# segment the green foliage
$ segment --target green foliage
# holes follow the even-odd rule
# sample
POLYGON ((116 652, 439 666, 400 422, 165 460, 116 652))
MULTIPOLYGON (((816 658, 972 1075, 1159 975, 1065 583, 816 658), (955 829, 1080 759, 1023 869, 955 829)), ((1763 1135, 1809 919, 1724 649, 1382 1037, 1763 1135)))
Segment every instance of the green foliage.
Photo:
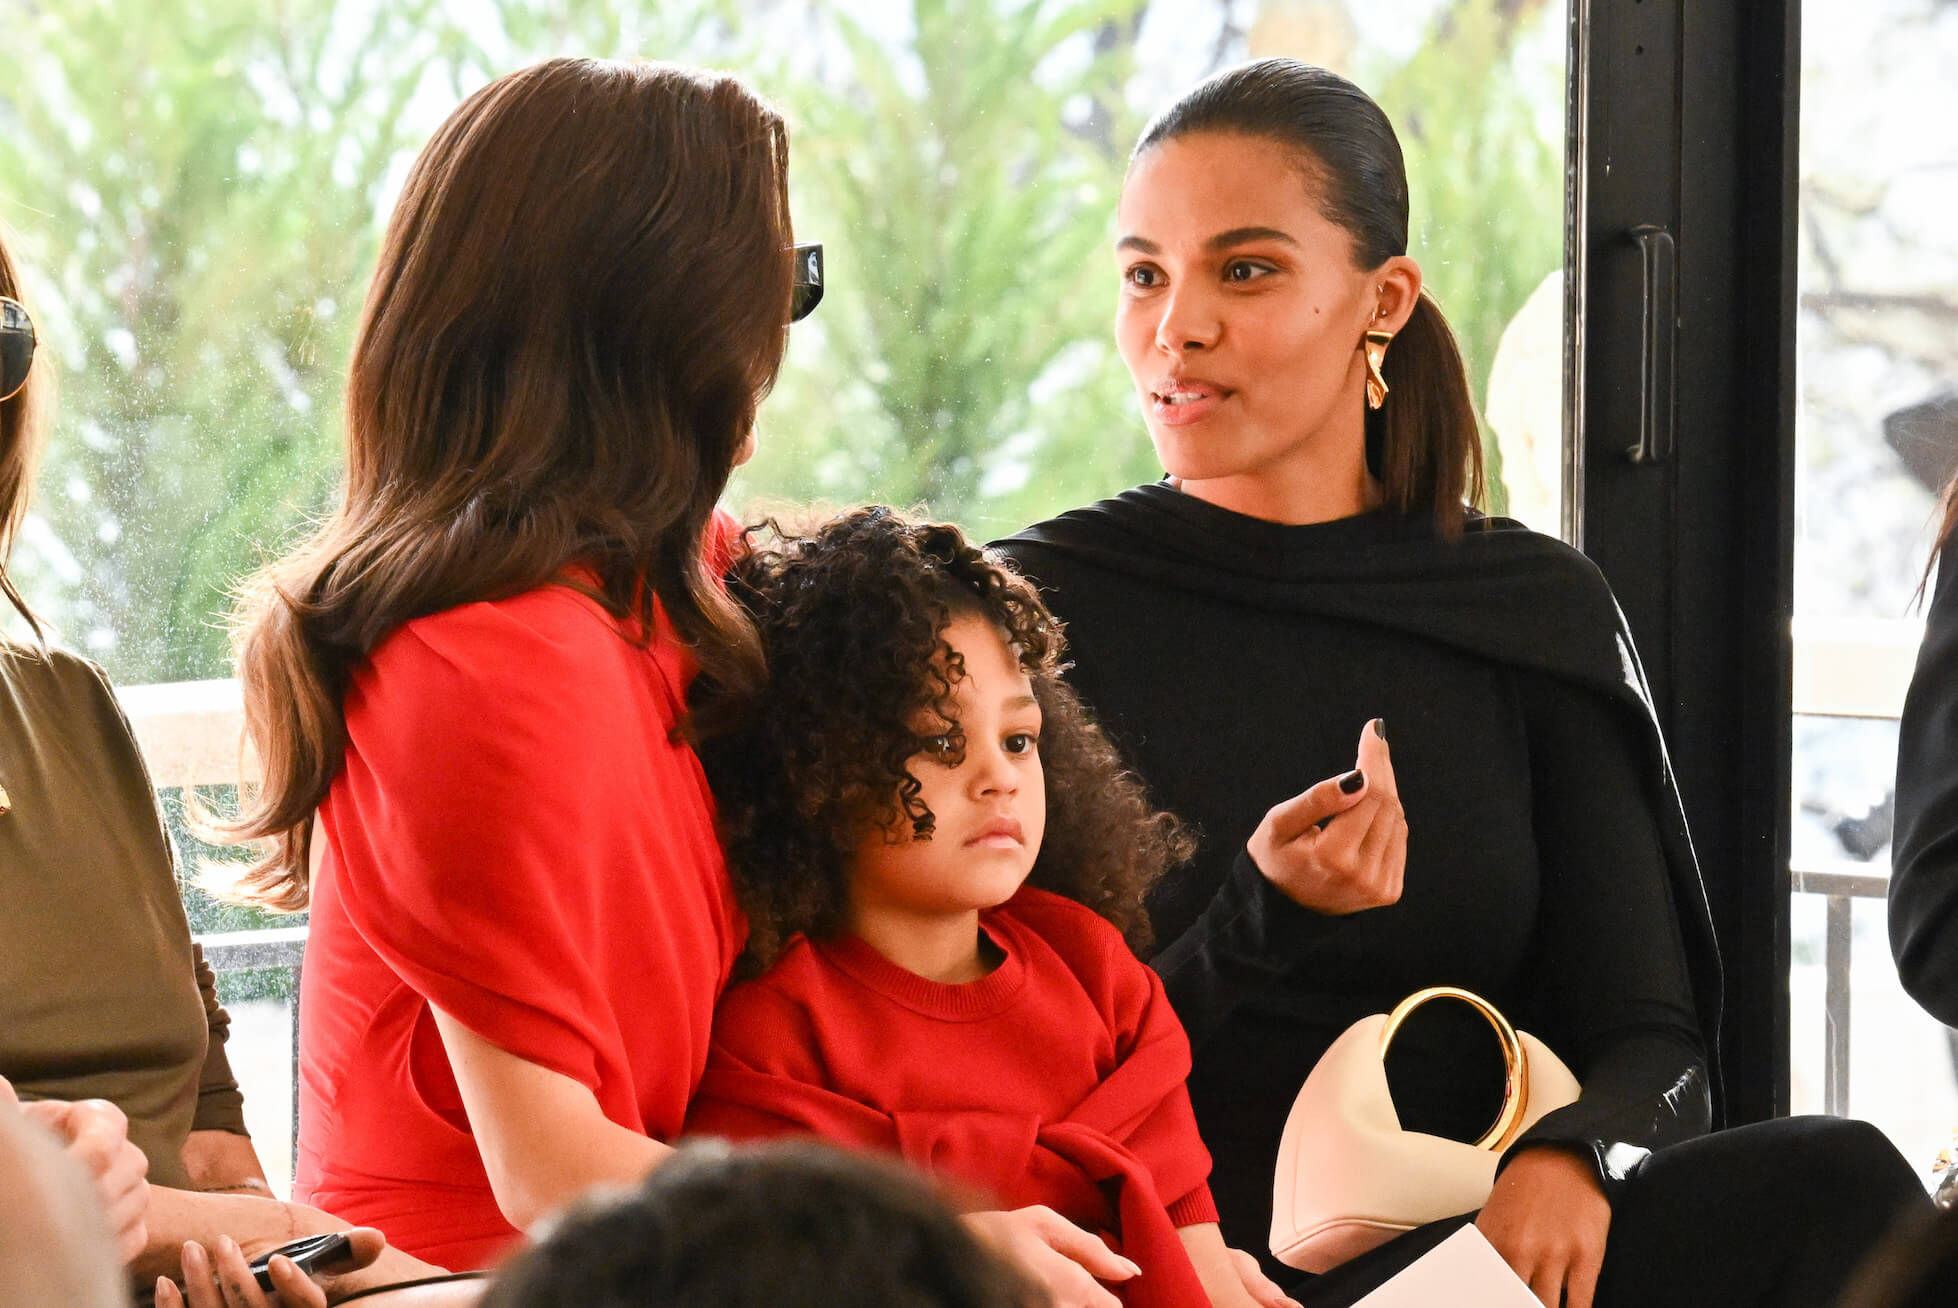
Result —
POLYGON ((913 0, 910 39, 900 46, 874 37, 838 10, 820 16, 842 54, 814 77, 763 79, 784 88, 793 121, 798 231, 827 242, 829 290, 821 312, 795 331, 788 370, 762 418, 761 452, 734 488, 737 503, 755 494, 797 500, 928 502, 934 511, 989 535, 1156 474, 1109 337, 1116 282, 1108 249, 1131 123, 1122 101, 1139 1, 913 0))
MULTIPOLYGON (((1443 308, 1462 345, 1478 410, 1486 406, 1488 375, 1503 330, 1546 275, 1563 264, 1562 230, 1563 178, 1561 141, 1544 139, 1532 94, 1544 92, 1546 76, 1521 64, 1520 50, 1545 22, 1561 19, 1562 7, 1539 0, 1456 0, 1434 19, 1419 53, 1379 79, 1376 98, 1394 122, 1403 144, 1411 191, 1411 252, 1421 265, 1428 288, 1443 308)), ((1501 454, 1496 435, 1484 424, 1483 438, 1491 476, 1491 508, 1500 513, 1507 506, 1500 482, 1501 454)))
MULTIPOLYGON (((262 0, 0 0, 13 78, 0 85, 0 197, 62 385, 37 515, 14 560, 23 589, 81 646, 127 683, 225 675, 229 667, 222 617, 238 579, 293 538, 335 493, 344 366, 389 197, 412 151, 459 98, 496 73, 551 53, 646 54, 733 67, 777 97, 792 118, 797 230, 827 244, 831 285, 822 311, 793 332, 788 367, 762 415, 761 452, 733 488, 737 507, 761 499, 919 502, 988 536, 1156 474, 1110 332, 1116 288, 1108 247, 1126 148, 1151 104, 1130 103, 1142 0, 900 0, 868 31, 836 0, 684 0, 632 7, 613 0, 267 4, 262 0)), ((1415 186, 1417 254, 1463 338, 1480 393, 1501 327, 1560 254, 1560 160, 1535 127, 1516 50, 1554 7, 1537 0, 1454 0, 1407 64, 1363 72, 1403 131, 1415 186)))
POLYGON ((0 181, 63 392, 38 506, 60 546, 40 551, 42 570, 70 583, 48 605, 69 636, 102 659, 119 680, 153 681, 225 674, 227 587, 326 501, 335 474, 340 379, 376 237, 375 206, 390 167, 407 142, 401 119, 428 62, 450 42, 429 0, 380 7, 362 29, 338 20, 334 5, 267 6, 255 0, 139 5, 70 0, 7 21, 9 47, 26 79, 8 88, 0 144, 0 181))

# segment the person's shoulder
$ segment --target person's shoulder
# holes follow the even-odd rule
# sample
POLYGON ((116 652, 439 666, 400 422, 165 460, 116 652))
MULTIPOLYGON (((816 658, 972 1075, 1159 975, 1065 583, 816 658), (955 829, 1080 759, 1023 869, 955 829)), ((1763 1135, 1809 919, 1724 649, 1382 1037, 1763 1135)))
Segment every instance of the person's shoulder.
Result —
POLYGON ((582 648, 589 638, 601 633, 617 634, 620 626, 594 599, 565 582, 555 581, 509 596, 463 604, 410 620, 382 641, 372 656, 375 661, 409 656, 416 649, 476 659, 486 653, 506 653, 521 656, 542 657, 582 648))
POLYGON ((1487 566, 1523 570, 1536 585, 1574 597, 1612 600, 1612 591, 1600 568, 1587 555, 1557 536, 1538 531, 1512 519, 1493 516, 1471 516, 1466 523, 1458 545, 1486 562, 1487 566))
POLYGON ((1120 931, 1109 921, 1078 901, 1032 887, 1025 887, 998 912, 1022 930, 1036 938, 1071 978, 1071 984, 1090 1002, 1118 1042, 1124 1032, 1132 1032, 1161 999, 1161 983, 1151 968, 1133 953, 1120 931))
POLYGON ((736 983, 722 993, 715 1010, 712 1043, 723 1054, 751 1067, 792 1057, 791 1051, 813 1049, 820 1031, 825 981, 820 955, 803 937, 795 937, 763 975, 736 983))
POLYGON ((1153 497, 1164 493, 1160 486, 1152 483, 1132 488, 1115 495, 1070 509, 1031 524, 1012 534, 990 542, 990 547, 1015 558, 1025 555, 1042 557, 1107 540, 1118 539, 1139 513, 1146 513, 1153 497))
POLYGON ((101 708, 107 715, 120 719, 122 715, 117 697, 106 671, 95 660, 56 645, 36 646, 0 635, 0 680, 26 701, 73 706, 88 704, 101 708))
POLYGON ((349 732, 372 748, 376 729, 401 742, 505 738, 526 722, 538 739, 586 737, 606 726, 646 716, 627 712, 627 705, 645 705, 652 716, 671 723, 680 709, 678 677, 648 666, 661 652, 639 641, 593 599, 565 585, 552 583, 505 598, 465 604, 408 621, 385 637, 354 671, 344 706, 349 732))
POLYGON ((413 619, 387 635, 371 652, 364 670, 370 680, 422 683, 436 693, 446 688, 461 694, 486 693, 502 687, 540 684, 575 688, 610 668, 644 655, 644 648, 596 600, 567 584, 552 582, 511 596, 465 604, 413 619))
POLYGON ((9 680, 22 681, 30 679, 63 684, 88 684, 108 688, 107 674, 97 662, 79 653, 55 644, 36 645, 0 632, 0 665, 6 668, 9 680))
POLYGON ((1025 886, 994 913, 1009 923, 1021 926, 1054 950, 1079 977, 1105 977, 1148 968, 1134 956, 1121 932, 1112 923, 1091 908, 1071 898, 1031 886, 1025 886))

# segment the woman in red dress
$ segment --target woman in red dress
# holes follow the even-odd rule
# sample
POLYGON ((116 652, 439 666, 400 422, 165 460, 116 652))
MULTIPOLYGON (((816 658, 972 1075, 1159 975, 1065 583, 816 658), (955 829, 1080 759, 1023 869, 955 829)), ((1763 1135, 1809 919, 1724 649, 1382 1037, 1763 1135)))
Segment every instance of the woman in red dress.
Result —
POLYGON ((776 376, 794 310, 812 305, 790 234, 784 121, 736 79, 672 66, 560 58, 507 75, 466 100, 421 152, 391 219, 350 364, 345 493, 316 534, 264 572, 247 602, 238 655, 248 723, 264 781, 235 830, 268 846, 243 886, 263 903, 312 912, 301 994, 298 1197, 383 1229, 402 1247, 448 1268, 484 1267, 533 1219, 596 1181, 637 1179, 664 1159, 704 1065, 712 1007, 744 942, 699 763, 672 735, 696 667, 744 683, 761 672, 755 634, 718 587, 722 533, 714 505, 751 443, 756 405, 776 376))

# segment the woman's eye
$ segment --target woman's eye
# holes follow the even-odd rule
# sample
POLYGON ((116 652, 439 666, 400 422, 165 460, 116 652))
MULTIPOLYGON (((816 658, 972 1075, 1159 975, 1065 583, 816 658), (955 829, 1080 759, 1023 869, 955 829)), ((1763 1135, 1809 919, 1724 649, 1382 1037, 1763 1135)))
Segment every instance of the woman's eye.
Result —
POLYGON ((1128 283, 1140 289, 1153 288, 1159 284, 1161 274, 1157 269, 1145 264, 1133 265, 1125 271, 1124 278, 1128 283))
POLYGON ((1003 746, 1009 755, 1020 756, 1034 753, 1037 749, 1038 737, 1031 733, 1012 733, 1003 738, 1003 746))
POLYGON ((1267 274, 1273 270, 1268 265, 1246 260, 1234 260, 1225 266, 1225 280, 1232 282, 1247 282, 1267 274))

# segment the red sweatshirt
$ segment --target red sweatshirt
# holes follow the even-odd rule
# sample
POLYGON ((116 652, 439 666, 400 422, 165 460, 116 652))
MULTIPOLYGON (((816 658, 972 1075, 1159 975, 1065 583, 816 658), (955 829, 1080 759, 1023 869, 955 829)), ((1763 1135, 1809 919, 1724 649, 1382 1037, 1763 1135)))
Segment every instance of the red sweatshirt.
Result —
POLYGON ((496 1046, 587 1086, 610 1121, 661 1140, 676 1136, 707 1052, 713 1007, 746 935, 714 830, 713 805, 697 757, 670 739, 693 662, 663 624, 651 645, 633 643, 595 601, 557 584, 503 600, 465 605, 404 624, 356 670, 346 697, 347 759, 318 814, 325 855, 312 891, 311 931, 302 979, 297 1197, 384 1232, 397 1247, 452 1269, 486 1267, 517 1237, 495 1202, 431 1009, 439 1008, 496 1046))
POLYGON ((970 984, 940 985, 897 967, 860 940, 794 941, 766 976, 728 991, 717 1011, 707 1070, 687 1117, 687 1131, 744 1139, 800 1133, 898 1154, 915 1165, 985 1191, 1007 1208, 1043 1203, 1088 1228, 1106 1233, 1144 1272, 1120 1292, 1130 1305, 1175 1308, 1208 1302, 1174 1227, 1217 1220, 1206 1183, 1211 1159, 1199 1138, 1184 1082, 1191 1064, 1188 1042, 1154 972, 1134 958, 1116 929, 1082 904, 1025 888, 1008 903, 982 916, 982 927, 1005 956, 995 972, 970 984))

